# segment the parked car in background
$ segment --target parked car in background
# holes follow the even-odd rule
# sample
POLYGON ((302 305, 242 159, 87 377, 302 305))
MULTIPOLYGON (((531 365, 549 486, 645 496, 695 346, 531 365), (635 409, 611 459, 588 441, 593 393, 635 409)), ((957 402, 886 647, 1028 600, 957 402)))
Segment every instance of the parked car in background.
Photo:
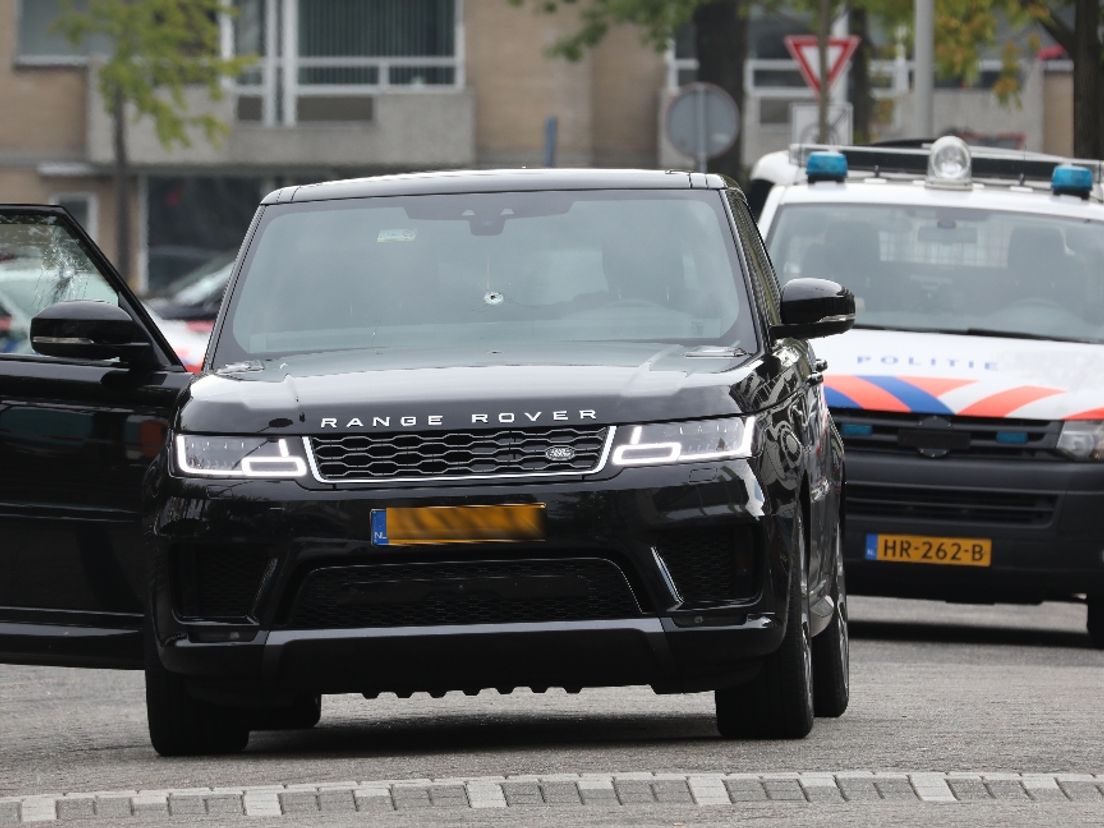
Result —
POLYGON ((198 372, 201 368, 209 340, 209 330, 205 332, 195 329, 188 323, 179 320, 165 319, 147 306, 147 310, 186 369, 191 372, 198 372))
POLYGON ((149 247, 148 256, 148 286, 151 292, 160 294, 169 288, 172 283, 203 266, 213 257, 220 255, 220 250, 188 245, 163 244, 149 247))
POLYGON ((235 251, 228 251, 211 258, 199 267, 172 282, 167 288, 147 298, 147 304, 166 320, 182 320, 194 331, 207 333, 211 330, 232 271, 235 251))

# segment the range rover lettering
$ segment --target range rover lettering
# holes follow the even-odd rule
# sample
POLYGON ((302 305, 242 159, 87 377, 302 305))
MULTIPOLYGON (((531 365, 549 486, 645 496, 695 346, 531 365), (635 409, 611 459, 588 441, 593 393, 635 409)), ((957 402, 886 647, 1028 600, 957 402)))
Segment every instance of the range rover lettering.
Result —
POLYGON ((840 716, 848 703, 847 603, 840 549, 844 451, 826 408, 820 364, 807 340, 844 331, 853 323, 854 297, 832 281, 799 279, 779 288, 741 192, 720 176, 682 173, 577 170, 460 172, 382 177, 279 189, 261 203, 236 262, 200 374, 187 373, 108 261, 60 207, 0 207, 0 273, 13 262, 39 273, 29 350, 0 357, 0 661, 144 669, 151 743, 163 755, 231 752, 245 748, 251 730, 308 727, 318 721, 322 695, 567 688, 645 684, 661 693, 714 692, 721 735, 802 738, 818 716, 840 716))

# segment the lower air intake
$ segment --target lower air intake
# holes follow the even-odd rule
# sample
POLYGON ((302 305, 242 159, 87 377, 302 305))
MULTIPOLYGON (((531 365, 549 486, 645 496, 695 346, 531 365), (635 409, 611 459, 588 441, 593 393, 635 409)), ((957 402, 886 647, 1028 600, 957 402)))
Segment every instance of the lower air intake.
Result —
POLYGON ((288 620, 289 627, 304 629, 484 624, 612 619, 640 616, 640 608, 621 569, 611 561, 599 559, 544 560, 395 564, 322 568, 309 573, 303 581, 288 620))

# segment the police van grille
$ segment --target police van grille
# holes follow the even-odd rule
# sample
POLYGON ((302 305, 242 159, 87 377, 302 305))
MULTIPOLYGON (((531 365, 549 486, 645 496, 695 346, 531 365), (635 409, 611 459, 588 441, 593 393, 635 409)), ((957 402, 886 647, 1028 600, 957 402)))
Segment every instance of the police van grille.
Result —
POLYGON ((992 459, 1029 457, 1046 460, 1064 459, 1056 450, 1061 422, 1004 418, 988 418, 833 409, 832 414, 847 448, 869 452, 933 457, 982 457, 992 459))
POLYGON ((955 523, 986 523, 1003 525, 1046 526, 1053 521, 1058 505, 1057 496, 1044 492, 966 489, 955 487, 942 488, 913 485, 868 485, 849 483, 846 489, 847 512, 849 517, 909 520, 926 519, 955 523))
POLYGON ((541 428, 341 435, 312 437, 310 441, 319 477, 326 482, 361 481, 385 481, 397 479, 459 478, 479 476, 589 473, 600 467, 609 429, 601 426, 563 426, 541 428), (574 453, 569 459, 549 459, 545 454, 551 447, 569 447, 574 453))
POLYGON ((595 558, 415 563, 323 567, 307 574, 298 591, 286 624, 293 628, 306 629, 554 622, 627 618, 641 615, 640 607, 622 569, 613 561, 595 558))

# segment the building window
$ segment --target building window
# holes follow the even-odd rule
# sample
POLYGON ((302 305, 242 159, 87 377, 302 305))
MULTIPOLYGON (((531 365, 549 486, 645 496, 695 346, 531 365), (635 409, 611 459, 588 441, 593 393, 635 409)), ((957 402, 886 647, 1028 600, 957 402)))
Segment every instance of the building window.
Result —
POLYGON ((50 203, 64 207, 95 241, 97 237, 98 229, 98 199, 94 193, 86 192, 68 192, 66 193, 55 193, 50 198, 50 203))
POLYGON ((60 0, 21 0, 18 9, 18 43, 17 62, 34 64, 81 63, 87 60, 89 55, 109 52, 108 39, 102 36, 90 36, 78 47, 70 43, 66 37, 53 30, 54 23, 69 8, 79 11, 87 10, 89 0, 73 0, 72 4, 60 0))
POLYGON ((260 120, 271 125, 313 120, 371 120, 374 111, 369 97, 382 90, 411 92, 464 86, 462 0, 329 0, 325 3, 299 0, 236 0, 237 15, 224 23, 229 29, 223 41, 238 54, 255 54, 259 60, 238 81, 238 120, 260 120))

